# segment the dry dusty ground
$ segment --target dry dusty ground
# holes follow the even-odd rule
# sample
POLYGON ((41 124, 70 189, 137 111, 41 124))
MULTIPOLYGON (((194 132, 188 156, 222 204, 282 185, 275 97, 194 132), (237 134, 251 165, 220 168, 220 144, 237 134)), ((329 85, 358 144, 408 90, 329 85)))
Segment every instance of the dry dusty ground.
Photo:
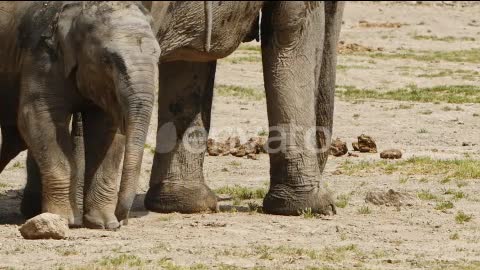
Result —
MULTIPOLYGON (((380 150, 394 147, 404 151, 403 161, 380 163, 379 154, 362 154, 358 157, 332 157, 328 162, 324 176, 326 185, 338 195, 338 215, 331 217, 312 217, 307 213, 298 217, 269 216, 252 211, 246 206, 249 201, 225 201, 222 213, 190 215, 136 212, 129 225, 116 232, 81 229, 71 230, 68 240, 29 241, 21 239, 17 224, 23 223, 18 207, 25 177, 24 156, 17 158, 0 177, 0 268, 71 269, 137 268, 148 269, 239 269, 243 268, 274 269, 480 269, 480 87, 476 87, 480 78, 480 6, 390 3, 347 3, 341 39, 348 44, 358 43, 353 51, 347 51, 339 56, 334 135, 350 143, 360 134, 365 133, 375 138, 380 150), (408 206, 396 207, 378 206, 364 202, 367 191, 385 191, 389 189, 409 193, 408 206), (434 86, 462 85, 472 93, 465 95, 454 89, 430 95, 434 86), (357 89, 371 89, 373 98, 363 99, 357 89), (419 98, 412 91, 418 88, 434 100, 419 98), (382 94, 402 88, 402 95, 382 94), (457 159, 456 163, 437 160, 457 159), (453 95, 460 95, 464 99, 454 99, 453 95), (431 159, 409 159, 414 156, 431 159), (367 47, 374 52, 361 52, 367 47)), ((242 50, 219 62, 217 85, 249 87, 257 91, 240 98, 217 91, 214 102, 213 129, 218 131, 227 127, 238 127, 246 131, 245 136, 263 135, 267 127, 265 99, 261 98, 263 84, 258 51, 242 44, 242 50)), ((265 189, 268 184, 268 155, 261 155, 258 160, 229 157, 206 157, 205 172, 208 184, 213 188, 238 185, 252 189, 265 189)), ((140 194, 146 191, 152 159, 151 147, 147 145, 140 194)), ((155 118, 148 144, 155 145, 155 118)), ((215 133, 212 138, 227 138, 227 133, 215 133)))

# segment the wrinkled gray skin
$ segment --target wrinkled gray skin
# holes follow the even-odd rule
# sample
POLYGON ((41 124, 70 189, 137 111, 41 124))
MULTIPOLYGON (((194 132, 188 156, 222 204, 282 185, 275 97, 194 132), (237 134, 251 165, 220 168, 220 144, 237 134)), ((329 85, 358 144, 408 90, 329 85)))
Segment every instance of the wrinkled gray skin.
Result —
MULTIPOLYGON (((15 123, 29 150, 27 164, 29 173, 21 209, 27 216, 37 214, 39 210, 61 215, 69 220, 70 225, 82 224, 82 217, 75 201, 76 181, 83 178, 83 165, 85 182, 83 224, 91 228, 117 228, 121 220, 126 220, 134 198, 155 92, 158 86, 158 64, 160 49, 152 31, 150 18, 146 9, 140 3, 124 2, 53 2, 0 2, 0 96, 16 100, 14 92, 18 92, 18 115, 13 111, 0 113, 11 116, 2 118, 2 130, 15 129, 15 123), (117 175, 122 157, 124 161, 118 194, 117 175), (75 113, 73 127, 74 133, 70 133, 71 116, 75 113), (81 146, 85 149, 75 149, 74 145, 81 146)), ((2 151, 15 153, 19 149, 7 149, 19 134, 2 138, 2 151)))
MULTIPOLYGON (((181 142, 188 128, 195 127, 209 131, 216 60, 232 53, 242 42, 256 39, 261 28, 261 44, 269 126, 284 126, 292 124, 305 129, 320 126, 331 132, 334 104, 336 50, 340 29, 344 2, 235 2, 231 1, 193 2, 144 2, 145 6, 150 7, 158 40, 162 49, 160 71, 157 151, 155 155, 149 189, 145 199, 145 208, 157 212, 175 212, 189 213, 217 209, 216 196, 205 183, 203 172, 204 151, 197 153, 190 153, 181 142), (263 18, 258 23, 260 10, 263 18)), ((286 152, 270 153, 271 179, 270 188, 264 200, 263 208, 266 213, 286 215, 298 215, 300 210, 310 207, 314 213, 328 214, 336 213, 332 198, 321 185, 320 178, 328 156, 328 152, 318 153, 306 151, 307 142, 303 135, 285 129, 285 135, 290 139, 286 152)), ((315 140, 319 147, 327 146, 331 139, 329 133, 317 132, 315 140)), ((206 148, 206 135, 199 132, 188 134, 189 138, 198 141, 197 146, 206 148)), ((279 133, 274 131, 269 134, 270 139, 277 137, 279 133)), ((279 141, 270 143, 271 148, 278 148, 279 141)))

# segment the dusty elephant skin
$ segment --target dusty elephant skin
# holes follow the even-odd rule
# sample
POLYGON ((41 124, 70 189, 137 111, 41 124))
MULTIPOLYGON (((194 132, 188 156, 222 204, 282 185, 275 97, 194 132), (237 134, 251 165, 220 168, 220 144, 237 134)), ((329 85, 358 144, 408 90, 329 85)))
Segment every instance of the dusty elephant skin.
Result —
MULTIPOLYGON (((445 179, 456 171, 478 172, 480 156, 480 103, 452 104, 442 100, 438 103, 363 98, 363 95, 343 98, 343 93, 336 93, 333 138, 338 137, 347 142, 348 150, 360 157, 329 157, 321 180, 333 191, 337 206, 337 216, 321 217, 304 212, 300 217, 262 214, 262 199, 239 199, 231 192, 267 192, 270 178, 269 156, 261 153, 256 161, 232 156, 206 156, 203 166, 206 184, 220 196, 219 203, 221 212, 213 214, 165 214, 144 211, 142 198, 148 189, 157 135, 157 107, 153 111, 135 203, 130 213, 129 225, 113 232, 85 229, 70 229, 65 240, 24 240, 17 228, 24 222, 18 211, 26 176, 26 151, 13 159, 0 176, 0 268, 5 269, 248 269, 428 269, 471 270, 480 268, 478 241, 480 237, 480 179, 476 176, 445 179), (373 204, 364 200, 370 191, 386 194, 389 189, 411 195, 400 207, 373 204), (378 154, 353 152, 352 143, 362 133, 372 136, 378 147, 378 154), (389 148, 402 150, 404 162, 380 160, 380 152, 389 148), (456 217, 460 210, 470 217, 470 221, 458 225, 456 217), (424 128, 428 133, 417 133, 424 128), (471 146, 461 146, 465 141, 471 146)), ((453 7, 427 2, 360 2, 346 3, 341 38, 348 44, 356 43, 372 48, 384 46, 388 59, 377 58, 377 53, 338 55, 337 92, 346 86, 383 92, 406 88, 415 83, 419 89, 440 86, 471 85, 473 97, 478 97, 478 41, 480 2, 463 7, 457 1, 453 7), (395 29, 358 27, 359 20, 377 23, 405 23, 410 25, 395 29), (467 61, 451 62, 437 58, 437 53, 467 58, 463 53, 471 50, 473 58, 467 61), (413 39, 414 33, 439 37, 454 36, 454 42, 413 39), (410 55, 434 55, 434 61, 416 61, 410 55), (443 77, 421 77, 450 71, 454 73, 443 77), (476 41, 463 41, 461 37, 473 37, 476 41)), ((241 143, 268 130, 266 99, 224 92, 223 86, 238 86, 238 90, 249 88, 263 94, 263 73, 259 41, 244 43, 227 58, 218 60, 209 137, 222 144, 230 136, 240 136, 241 143), (242 135, 231 132, 232 128, 242 130, 242 135)), ((437 95, 428 96, 436 100, 437 95)))
MULTIPOLYGON (((67 219, 70 225, 78 225, 82 223, 91 228, 117 228, 121 220, 126 220, 134 198, 142 159, 144 145, 158 81, 158 63, 160 49, 152 31, 150 18, 146 9, 137 2, 1 2, 2 19, 0 23, 0 77, 2 97, 8 95, 13 100, 18 97, 18 129, 29 150, 28 181, 21 209, 27 217, 37 214, 38 205, 42 204, 41 211, 57 214, 67 219), (76 205, 76 181, 85 177, 83 217, 76 205), (116 180, 122 156, 124 160, 118 196, 116 180), (74 132, 70 135, 70 121, 72 114, 77 114, 73 122, 74 132), (3 91, 19 92, 21 85, 19 97, 3 91), (80 128, 84 139, 75 130, 80 128)), ((2 117, 2 133, 9 122, 2 117)), ((1 161, 11 157, 3 155, 3 145, 1 161)), ((8 150, 15 153, 18 149, 8 150)))
MULTIPOLYGON (((317 126, 325 128, 328 132, 317 131, 316 140, 318 147, 322 148, 330 143, 333 118, 336 54, 344 3, 340 2, 236 2, 220 1, 210 5, 200 2, 153 2, 143 1, 144 5, 150 7, 158 40, 162 49, 160 71, 158 124, 159 132, 163 131, 162 126, 174 122, 175 132, 157 136, 157 149, 164 149, 173 144, 172 151, 155 154, 149 189, 145 199, 145 208, 157 212, 177 212, 188 213, 216 209, 216 197, 205 183, 203 172, 204 150, 193 153, 184 148, 182 139, 189 128, 197 128, 209 130, 213 87, 217 59, 227 56, 235 50, 241 42, 261 38, 262 56, 269 125, 286 127, 293 124, 304 130, 317 126), (259 11, 262 11, 262 19, 259 23, 259 11)), ((286 129, 282 132, 271 132, 269 137, 288 136, 297 144, 284 151, 270 152, 271 178, 270 189, 264 200, 264 211, 271 214, 298 215, 301 210, 309 208, 315 213, 329 214, 335 212, 333 200, 321 185, 320 178, 329 154, 328 149, 318 154, 306 151, 307 142, 304 135, 286 129)), ((199 149, 205 149, 207 141, 204 134, 190 133, 187 137, 194 138, 199 149)), ((275 148, 281 146, 275 141, 268 146, 275 148)))

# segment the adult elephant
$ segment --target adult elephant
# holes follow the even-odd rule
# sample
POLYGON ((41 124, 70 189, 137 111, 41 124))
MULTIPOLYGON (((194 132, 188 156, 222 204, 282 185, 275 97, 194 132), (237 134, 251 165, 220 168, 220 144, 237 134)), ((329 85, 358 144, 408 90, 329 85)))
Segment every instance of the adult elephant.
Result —
POLYGON ((203 172, 204 150, 210 122, 216 60, 232 53, 242 41, 250 41, 260 36, 269 125, 270 170, 271 178, 270 187, 262 205, 266 213, 286 215, 298 215, 300 210, 309 208, 315 213, 328 214, 336 212, 332 198, 320 183, 320 177, 328 157, 328 151, 309 151, 308 130, 313 130, 314 143, 321 149, 328 149, 331 135, 334 101, 336 50, 341 24, 344 2, 290 1, 253 2, 247 1, 209 1, 149 2, 143 1, 144 6, 150 7, 158 40, 162 50, 160 67, 158 129, 157 143, 149 189, 145 199, 145 208, 157 212, 179 212, 188 213, 217 209, 216 196, 205 183, 203 172), (190 151, 195 142, 202 151, 190 151), (188 145, 184 143, 184 137, 191 141, 188 145), (279 137, 288 140, 284 144, 279 137))
MULTIPOLYGON (((37 178, 34 170, 29 173, 28 181, 34 181, 41 177, 41 183, 26 184, 42 188, 41 199, 42 211, 61 215, 68 219, 70 225, 79 225, 83 220, 76 206, 74 182, 78 177, 77 164, 70 132, 71 115, 80 111, 82 120, 85 150, 85 195, 83 224, 92 228, 117 228, 121 220, 126 220, 134 198, 155 92, 158 85, 158 64, 160 49, 152 30, 148 11, 138 2, 52 2, 0 2, 0 74, 1 80, 0 91, 19 91, 18 128, 30 152, 28 163, 30 168, 37 167, 37 178), (117 196, 117 173, 123 155, 124 159, 119 191, 117 196)), ((32 208, 41 202, 31 200, 32 208)), ((30 188, 24 197, 29 197, 30 188)))

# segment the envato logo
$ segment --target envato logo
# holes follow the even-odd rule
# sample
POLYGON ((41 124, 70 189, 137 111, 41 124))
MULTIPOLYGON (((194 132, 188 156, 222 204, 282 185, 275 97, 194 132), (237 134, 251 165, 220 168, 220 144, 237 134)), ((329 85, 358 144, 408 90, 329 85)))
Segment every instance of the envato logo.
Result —
MULTIPOLYGON (((179 147, 183 147, 186 151, 199 154, 205 152, 209 135, 214 138, 221 137, 239 137, 240 141, 245 142, 250 138, 255 136, 261 132, 265 132, 264 128, 252 128, 244 129, 237 127, 223 127, 219 128, 215 127, 211 128, 209 133, 202 127, 195 126, 187 128, 181 137, 177 132, 177 128, 173 122, 164 123, 157 131, 156 146, 155 152, 160 153, 169 153, 179 147)), ((307 151, 315 154, 328 152, 331 142, 331 132, 329 128, 320 126, 306 127, 293 124, 281 124, 281 125, 269 127, 268 134, 268 138, 265 144, 264 148, 267 153, 283 153, 295 151, 299 151, 303 152, 307 151)))

